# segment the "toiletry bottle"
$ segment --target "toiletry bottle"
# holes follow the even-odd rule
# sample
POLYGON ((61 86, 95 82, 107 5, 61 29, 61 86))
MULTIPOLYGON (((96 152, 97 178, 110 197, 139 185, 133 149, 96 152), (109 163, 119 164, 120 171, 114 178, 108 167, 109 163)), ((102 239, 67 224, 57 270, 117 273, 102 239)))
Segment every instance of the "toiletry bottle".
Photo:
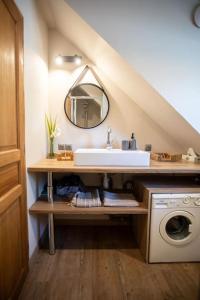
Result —
POLYGON ((137 149, 136 144, 136 140, 134 136, 134 133, 132 133, 129 147, 130 150, 136 150, 137 149))
POLYGON ((113 183, 112 180, 111 176, 106 173, 104 173, 102 179, 102 185, 103 189, 108 190, 112 190, 113 183))

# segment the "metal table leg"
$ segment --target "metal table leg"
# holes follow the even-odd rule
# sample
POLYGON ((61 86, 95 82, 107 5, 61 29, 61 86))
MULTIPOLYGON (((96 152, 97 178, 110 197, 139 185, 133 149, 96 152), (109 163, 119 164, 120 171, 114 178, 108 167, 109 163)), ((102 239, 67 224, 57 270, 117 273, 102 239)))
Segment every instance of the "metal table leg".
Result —
POLYGON ((48 224, 49 240, 49 254, 53 255, 54 253, 55 255, 55 249, 54 234, 54 224, 53 213, 49 213, 48 216, 48 224))
MULTIPOLYGON (((49 254, 51 254, 51 255, 55 254, 55 249, 54 232, 54 222, 53 213, 49 213, 48 216, 48 223, 49 241, 49 254)), ((52 172, 48 172, 48 184, 47 188, 48 198, 48 203, 49 201, 52 205, 53 203, 53 187, 52 172)))

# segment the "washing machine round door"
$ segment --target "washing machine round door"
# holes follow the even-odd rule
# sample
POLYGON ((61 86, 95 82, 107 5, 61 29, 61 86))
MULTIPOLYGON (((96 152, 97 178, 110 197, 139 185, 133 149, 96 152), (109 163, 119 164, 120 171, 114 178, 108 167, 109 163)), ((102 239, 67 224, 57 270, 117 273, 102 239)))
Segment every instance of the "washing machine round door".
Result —
POLYGON ((162 220, 160 224, 160 233, 163 239, 167 242, 172 245, 181 246, 186 244, 190 242, 195 238, 198 233, 198 230, 197 221, 194 216, 190 213, 185 211, 175 211, 166 215, 162 220))

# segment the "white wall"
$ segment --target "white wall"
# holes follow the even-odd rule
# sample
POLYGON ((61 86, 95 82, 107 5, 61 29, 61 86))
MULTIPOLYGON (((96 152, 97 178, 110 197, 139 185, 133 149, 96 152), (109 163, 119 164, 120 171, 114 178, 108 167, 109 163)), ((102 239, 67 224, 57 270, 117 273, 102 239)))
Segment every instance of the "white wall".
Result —
MULTIPOLYGON (((140 147, 143 148, 145 144, 150 143, 153 145, 154 151, 181 151, 180 146, 171 139, 166 132, 165 132, 140 109, 130 98, 96 67, 92 66, 97 73, 107 92, 110 102, 110 111, 106 120, 99 126, 92 129, 86 130, 78 128, 70 123, 64 112, 64 100, 70 88, 86 64, 91 62, 84 55, 63 36, 55 30, 49 30, 49 107, 51 114, 58 117, 58 121, 62 132, 61 136, 57 138, 57 143, 68 143, 73 145, 73 149, 80 147, 104 147, 106 142, 106 136, 108 125, 112 128, 113 145, 120 148, 122 139, 130 138, 131 132, 135 132, 140 147), (76 53, 84 56, 84 60, 81 67, 77 67, 72 64, 65 64, 61 67, 56 65, 54 61, 55 57, 59 54, 68 55, 72 55, 76 53)), ((92 76, 88 81, 92 82, 92 76)), ((89 79, 85 78, 83 79, 86 81, 89 79)))
MULTIPOLYGON (((138 105, 157 125, 160 128, 177 144, 178 143, 182 152, 186 152, 189 147, 193 147, 196 151, 200 151, 200 141, 199 134, 162 96, 140 75, 135 70, 121 55, 117 52, 90 26, 63 0, 46 0, 42 3, 46 4, 45 12, 50 9, 52 22, 49 23, 49 26, 54 26, 66 39, 71 41, 76 47, 81 49, 84 54, 84 56, 89 58, 101 73, 105 75, 116 86, 123 92, 125 96, 138 105)), ((113 29, 113 34, 116 32, 113 29)))
POLYGON ((99 1, 89 0, 80 1, 78 0, 64 0, 88 23, 124 58, 181 114, 194 128, 200 132, 199 109, 199 99, 200 91, 199 76, 200 62, 199 58, 200 48, 200 30, 192 24, 191 15, 197 1, 193 0, 132 0, 117 1, 115 0, 103 0, 99 1))
MULTIPOLYGON (((48 31, 45 23, 39 12, 34 0, 17 0, 16 2, 24 17, 24 57, 25 101, 25 127, 26 149, 26 165, 28 166, 45 157, 47 149, 44 116, 48 109, 48 31)), ((29 240, 29 255, 31 256, 37 244, 37 223, 36 218, 28 214, 29 240)), ((35 176, 27 174, 27 198, 28 208, 35 202, 37 190, 35 176)))

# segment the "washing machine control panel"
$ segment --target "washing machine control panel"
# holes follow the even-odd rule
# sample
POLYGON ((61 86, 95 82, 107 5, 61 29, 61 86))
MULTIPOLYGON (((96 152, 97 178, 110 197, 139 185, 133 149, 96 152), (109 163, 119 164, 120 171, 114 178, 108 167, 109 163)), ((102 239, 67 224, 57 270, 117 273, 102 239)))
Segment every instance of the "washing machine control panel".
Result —
POLYGON ((200 209, 200 194, 194 194, 196 193, 192 194, 153 194, 152 197, 152 208, 164 209, 169 208, 175 208, 194 207, 199 207, 200 209))
POLYGON ((200 198, 199 198, 195 200, 194 203, 196 206, 200 206, 200 198))
POLYGON ((189 204, 192 203, 193 198, 190 196, 186 196, 183 200, 184 205, 185 204, 189 204))

